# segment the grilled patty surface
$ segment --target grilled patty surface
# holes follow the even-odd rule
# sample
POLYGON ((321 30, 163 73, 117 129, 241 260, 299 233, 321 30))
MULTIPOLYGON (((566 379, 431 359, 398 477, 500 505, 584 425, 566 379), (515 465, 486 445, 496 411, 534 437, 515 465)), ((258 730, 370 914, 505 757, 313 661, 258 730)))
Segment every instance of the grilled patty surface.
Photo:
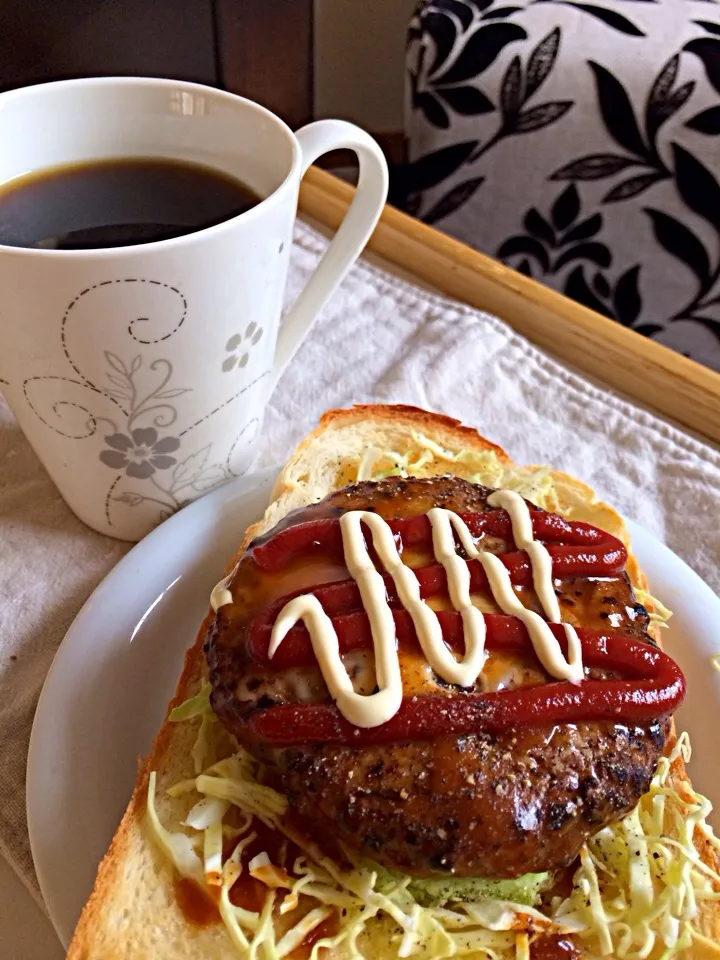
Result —
MULTIPOLYGON (((428 479, 398 478, 354 484, 286 517, 273 531, 251 544, 234 573, 230 587, 234 602, 221 607, 209 631, 206 644, 215 712, 244 746, 276 767, 289 801, 305 823, 313 823, 314 839, 322 845, 324 835, 338 839, 379 862, 417 876, 440 875, 510 877, 568 866, 590 834, 631 811, 648 786, 668 734, 667 721, 632 727, 604 723, 559 724, 545 723, 492 736, 481 731, 470 736, 357 748, 317 745, 274 749, 248 736, 247 716, 276 704, 328 700, 327 690, 317 665, 281 671, 259 665, 246 654, 245 635, 248 624, 267 604, 287 594, 349 577, 343 563, 309 551, 278 574, 263 573, 252 560, 252 549, 286 527, 315 518, 336 517, 351 509, 373 510, 387 520, 425 513, 434 505, 463 513, 484 511, 491 490, 454 477, 428 479)), ((563 619, 578 626, 626 633, 650 642, 647 612, 638 604, 627 576, 555 580, 563 619)), ((491 652, 476 690, 495 690, 549 681, 537 661, 491 652)), ((405 696, 428 694, 463 695, 433 674, 420 652, 400 651, 405 696)), ((371 694, 375 683, 371 652, 348 654, 344 661, 357 690, 371 694)), ((405 551, 403 561, 415 568, 432 562, 432 555, 405 551)), ((531 589, 515 588, 527 607, 541 611, 531 589)), ((500 553, 509 545, 487 537, 481 548, 500 553)), ((489 595, 473 598, 483 610, 497 610, 489 595)), ((435 608, 449 608, 446 597, 430 601, 435 608)))

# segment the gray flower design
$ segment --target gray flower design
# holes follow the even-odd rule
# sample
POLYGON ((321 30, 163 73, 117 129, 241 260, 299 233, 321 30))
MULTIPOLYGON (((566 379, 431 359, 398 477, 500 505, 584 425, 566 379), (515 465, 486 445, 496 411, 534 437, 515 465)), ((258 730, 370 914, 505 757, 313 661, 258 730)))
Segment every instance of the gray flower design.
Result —
POLYGON ((231 354, 224 361, 222 365, 223 372, 230 372, 234 367, 243 368, 248 364, 250 348, 258 343, 263 334, 263 329, 257 326, 256 322, 252 321, 247 326, 244 334, 235 334, 227 341, 225 349, 231 354))
POLYGON ((179 449, 180 443, 178 438, 170 436, 159 439, 156 428, 149 427, 132 429, 129 435, 118 432, 105 437, 105 441, 111 449, 103 450, 98 457, 102 463, 115 470, 124 470, 128 476, 138 479, 148 479, 158 470, 165 470, 177 464, 176 458, 167 455, 179 449))

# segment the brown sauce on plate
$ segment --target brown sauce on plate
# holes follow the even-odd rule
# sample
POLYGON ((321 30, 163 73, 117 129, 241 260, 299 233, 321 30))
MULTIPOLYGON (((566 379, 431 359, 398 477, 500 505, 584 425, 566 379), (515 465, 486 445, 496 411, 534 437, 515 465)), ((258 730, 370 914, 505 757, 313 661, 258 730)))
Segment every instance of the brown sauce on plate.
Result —
POLYGON ((584 951, 574 938, 560 935, 542 936, 532 943, 530 951, 531 960, 582 960, 584 951))
POLYGON ((293 960, 309 960, 313 948, 318 941, 327 938, 335 936, 339 931, 339 915, 335 911, 330 915, 308 934, 302 942, 290 955, 293 960))
POLYGON ((221 918, 217 904, 212 895, 192 879, 182 877, 175 880, 174 889, 175 898, 178 906, 185 919, 191 926, 204 927, 220 922, 221 918))

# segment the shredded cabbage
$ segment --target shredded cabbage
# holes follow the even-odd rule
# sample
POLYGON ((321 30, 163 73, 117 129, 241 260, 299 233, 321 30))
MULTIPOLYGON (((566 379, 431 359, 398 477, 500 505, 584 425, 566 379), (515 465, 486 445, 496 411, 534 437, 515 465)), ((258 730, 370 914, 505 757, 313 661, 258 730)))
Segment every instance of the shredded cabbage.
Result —
POLYGON ((361 457, 358 465, 356 478, 358 482, 365 481, 371 479, 373 465, 381 452, 375 447, 366 448, 361 457))
POLYGON ((172 722, 179 722, 194 718, 211 712, 210 697, 212 689, 210 682, 205 682, 201 687, 200 691, 194 696, 186 700, 170 712, 168 719, 172 722))
POLYGON ((311 910, 292 928, 282 938, 278 944, 277 948, 279 957, 285 957, 299 946, 305 938, 332 914, 332 909, 328 907, 316 907, 311 910))
POLYGON ((163 827, 157 815, 155 803, 156 789, 156 772, 152 771, 149 778, 147 802, 147 811, 151 829, 158 843, 163 851, 174 864, 177 870, 181 875, 201 882, 203 877, 203 869, 201 861, 194 849, 190 838, 186 833, 170 831, 163 827))
POLYGON ((213 712, 209 709, 201 714, 201 719, 200 726, 196 740, 192 750, 192 757, 194 765, 194 770, 196 774, 201 772, 206 766, 214 760, 213 739, 214 726, 217 721, 213 712))
POLYGON ((221 770, 223 761, 212 769, 214 775, 202 774, 196 779, 196 788, 199 793, 227 801, 240 808, 243 812, 257 817, 270 826, 275 826, 286 811, 288 806, 286 798, 271 788, 241 776, 243 767, 229 767, 229 776, 221 770), (217 768, 221 768, 219 776, 217 768))
POLYGON ((365 958, 363 938, 371 921, 387 924, 387 937, 398 958, 466 956, 496 960, 529 958, 533 937, 540 932, 572 934, 581 940, 587 960, 610 957, 620 960, 669 960, 694 945, 713 946, 693 925, 702 901, 720 899, 720 875, 698 855, 694 841, 699 832, 717 852, 720 846, 706 822, 711 804, 688 786, 673 787, 669 774, 677 758, 689 759, 689 739, 683 733, 670 756, 661 759, 650 788, 632 814, 598 832, 582 849, 570 896, 535 909, 552 877, 546 874, 528 875, 515 881, 444 879, 417 880, 388 870, 345 851, 353 869, 347 871, 317 852, 297 857, 293 863, 272 863, 266 851, 253 859, 253 876, 268 878, 265 904, 260 914, 232 905, 229 892, 243 870, 242 853, 256 837, 252 827, 254 816, 297 842, 302 839, 288 833, 283 822, 287 799, 260 781, 263 767, 242 748, 208 768, 193 780, 183 780, 166 791, 173 798, 195 791, 199 798, 180 825, 195 835, 169 830, 160 823, 155 807, 156 775, 151 773, 148 795, 148 820, 160 846, 181 874, 202 883, 220 885, 219 909, 231 939, 242 956, 282 959, 334 911, 342 915, 339 932, 316 942, 310 958, 319 960, 323 947, 333 947, 352 960, 365 958), (232 855, 221 863, 222 838, 230 834, 237 839, 232 855), (277 940, 273 910, 292 922, 277 940), (242 825, 230 827, 223 822, 231 809, 242 825))
POLYGON ((521 938, 530 930, 550 929, 565 930, 563 923, 554 924, 532 906, 547 875, 529 875, 516 881, 466 880, 435 881, 417 881, 346 853, 353 869, 344 869, 318 852, 297 857, 293 863, 272 863, 267 852, 258 853, 249 865, 251 875, 267 884, 266 904, 260 914, 235 906, 230 899, 231 888, 243 870, 242 853, 257 836, 251 828, 254 816, 297 842, 302 839, 288 833, 283 821, 288 802, 281 794, 258 781, 263 768, 241 747, 235 754, 210 766, 193 780, 182 780, 166 792, 172 797, 186 796, 192 788, 199 796, 181 825, 194 833, 201 855, 196 854, 192 837, 163 828, 155 811, 155 773, 151 777, 148 804, 151 826, 160 846, 179 872, 201 883, 219 886, 219 910, 231 939, 242 957, 284 958, 313 930, 334 912, 343 915, 339 933, 318 940, 310 956, 318 960, 322 947, 335 946, 351 960, 363 960, 363 935, 373 917, 388 924, 388 935, 398 957, 446 957, 466 955, 497 960, 528 955, 521 938), (231 856, 221 862, 226 817, 231 809, 244 816, 240 828, 235 828, 236 844, 231 856), (277 942, 273 916, 275 904, 279 913, 293 921, 277 942))
POLYGON ((418 903, 424 906, 439 906, 450 901, 475 901, 484 899, 503 900, 535 907, 540 899, 541 891, 551 877, 549 873, 525 874, 518 879, 498 880, 479 878, 445 878, 413 879, 408 888, 418 903))
POLYGON ((509 467, 501 461, 493 450, 476 451, 471 449, 449 450, 419 432, 413 432, 413 449, 405 453, 392 450, 383 451, 373 447, 366 449, 357 462, 357 480, 373 479, 378 480, 393 476, 404 476, 426 477, 451 472, 463 476, 470 481, 488 486, 513 490, 531 502, 547 509, 555 508, 553 481, 548 467, 509 467))
MULTIPOLYGON (((202 832, 215 823, 221 822, 230 805, 229 802, 212 798, 203 798, 196 803, 185 818, 184 825, 202 832)), ((194 790, 196 781, 190 781, 194 790)))
POLYGON ((636 588, 635 592, 637 599, 643 606, 648 607, 649 614, 651 623, 659 627, 667 627, 667 621, 672 617, 672 612, 659 600, 648 591, 640 588, 636 588), (652 610, 649 609, 651 605, 652 610))
POLYGON ((694 839, 699 833, 717 854, 720 845, 706 821, 711 809, 710 802, 684 783, 677 789, 671 784, 670 773, 677 758, 689 759, 689 738, 682 733, 669 757, 661 758, 649 790, 632 813, 617 824, 605 828, 588 841, 581 853, 581 864, 574 877, 572 894, 565 900, 555 903, 552 918, 563 923, 580 935, 591 956, 610 956, 619 960, 670 959, 690 946, 705 939, 693 926, 701 901, 720 899, 720 876, 716 865, 711 867, 699 857, 694 839))
POLYGON ((203 854, 205 879, 208 884, 214 886, 221 886, 223 878, 222 869, 223 841, 223 828, 222 819, 217 819, 206 827, 203 831, 204 835, 203 854))

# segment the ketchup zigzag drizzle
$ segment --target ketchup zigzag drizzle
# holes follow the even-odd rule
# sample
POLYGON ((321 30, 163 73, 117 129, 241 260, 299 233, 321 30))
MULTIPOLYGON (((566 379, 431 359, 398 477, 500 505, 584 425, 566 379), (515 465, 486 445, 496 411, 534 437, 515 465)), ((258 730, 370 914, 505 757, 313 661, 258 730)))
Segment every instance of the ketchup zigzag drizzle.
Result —
MULTIPOLYGON (((416 739, 427 740, 450 734, 458 736, 484 730, 495 734, 518 726, 603 720, 632 723, 653 721, 674 712, 685 696, 685 678, 676 663, 661 651, 646 643, 618 635, 607 635, 587 630, 579 630, 584 660, 587 666, 621 671, 629 676, 624 680, 585 680, 579 686, 564 681, 498 692, 416 697, 405 700, 396 714, 381 726, 365 729, 351 725, 333 704, 280 705, 253 714, 249 720, 250 730, 258 737, 280 746, 314 743, 366 745, 416 739)), ((532 649, 526 631, 516 618, 485 614, 488 625, 487 648, 528 653, 532 649)), ((340 636, 350 641, 344 648, 355 649, 372 645, 365 615, 355 613, 335 622, 340 636)), ((462 625, 458 613, 440 613, 446 639, 455 650, 462 644, 462 625)), ((412 624, 406 611, 394 611, 400 644, 412 633, 412 624)), ((565 642, 560 626, 550 626, 562 646, 565 642)), ((312 662, 312 654, 302 662, 312 662)))
MULTIPOLYGON (((272 603, 246 628, 247 652, 258 662, 283 669, 312 663, 316 655, 335 703, 274 706, 256 711, 247 719, 254 735, 280 745, 314 742, 364 744, 463 734, 481 729, 495 731, 526 724, 599 720, 630 722, 654 720, 673 712, 685 696, 685 679, 674 661, 649 644, 616 634, 607 635, 562 624, 551 578, 566 576, 601 576, 621 572, 627 559, 623 543, 598 528, 527 508, 523 500, 508 491, 496 491, 487 503, 508 509, 458 515, 435 508, 428 515, 387 522, 373 514, 354 510, 339 520, 321 519, 287 528, 251 550, 254 562, 266 572, 280 572, 294 557, 319 550, 323 556, 341 557, 355 579, 328 584, 272 603), (470 688, 482 670, 486 648, 526 654, 535 651, 548 672, 560 681, 498 692, 460 692, 403 699, 397 648, 419 643, 435 672, 450 682, 470 688), (379 691, 369 697, 356 694, 339 656, 352 650, 374 648, 379 691), (439 562, 417 571, 403 565, 397 548, 431 545, 439 562), (550 624, 521 606, 509 584, 533 584, 550 624), (470 605, 470 594, 488 586, 502 609, 517 616, 485 615, 470 605), (520 547, 495 557, 477 549, 475 540, 483 535, 501 538, 520 547), (422 600, 447 590, 456 612, 434 613, 422 600), (369 525, 382 563, 389 572, 380 574, 369 556, 360 524, 369 525), (583 679, 584 664, 625 675, 626 679, 583 679), (467 560, 457 554, 456 536, 462 545, 467 560)), ((231 594, 224 588, 221 602, 231 602, 231 594)))
MULTIPOLYGON (((553 562, 553 575, 557 577, 610 575, 622 571, 627 559, 627 552, 621 541, 604 531, 583 522, 571 522, 553 514, 529 510, 534 536, 545 543, 553 562)), ((343 559, 342 533, 339 519, 329 518, 309 521, 286 528, 252 550, 253 561, 265 572, 279 572, 295 558, 320 549, 325 557, 343 559)), ((471 535, 476 538, 486 535, 507 541, 512 541, 512 530, 509 516, 505 511, 496 510, 483 513, 457 513, 458 517, 466 524, 471 535)), ((432 529, 427 514, 385 522, 396 537, 405 547, 430 547, 432 540, 432 529)), ((532 584, 532 572, 527 556, 518 550, 500 554, 500 559, 510 572, 513 584, 532 584)))

